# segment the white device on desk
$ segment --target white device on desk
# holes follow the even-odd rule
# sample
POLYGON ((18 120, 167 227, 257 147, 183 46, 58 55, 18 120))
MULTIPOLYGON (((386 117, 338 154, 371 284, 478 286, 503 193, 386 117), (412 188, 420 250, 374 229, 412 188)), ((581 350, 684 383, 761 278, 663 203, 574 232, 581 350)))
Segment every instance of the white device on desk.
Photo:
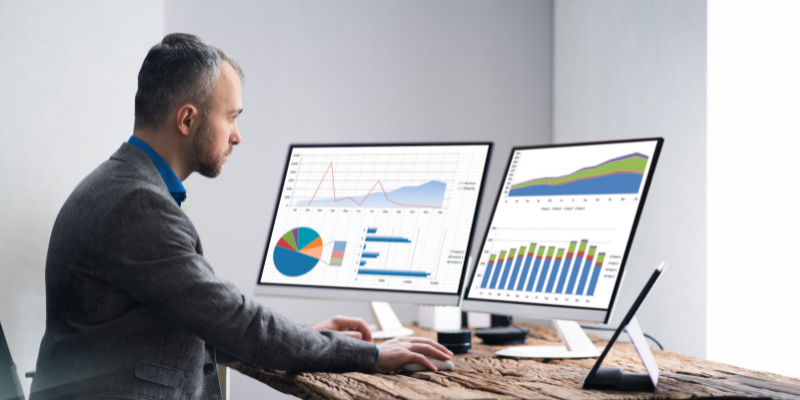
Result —
MULTIPOLYGON (((454 367, 454 363, 451 361, 445 361, 432 357, 426 357, 437 369, 442 371, 447 370, 452 370, 454 367)), ((401 369, 407 372, 414 372, 429 371, 429 369, 423 365, 419 363, 410 363, 402 366, 401 369)))
POLYGON ((388 302, 398 302, 439 305, 458 305, 464 284, 472 234, 474 230, 492 143, 337 144, 333 145, 294 145, 290 146, 255 291, 256 295, 370 301, 378 330, 373 332, 373 338, 380 339, 411 335, 413 331, 402 326, 388 302))
POLYGON ((663 143, 663 137, 620 141, 539 146, 513 149, 477 261, 461 306, 463 310, 552 320, 565 346, 541 346, 511 347, 497 352, 497 356, 541 358, 581 358, 596 357, 601 355, 577 322, 607 323, 611 318, 635 232, 663 143))

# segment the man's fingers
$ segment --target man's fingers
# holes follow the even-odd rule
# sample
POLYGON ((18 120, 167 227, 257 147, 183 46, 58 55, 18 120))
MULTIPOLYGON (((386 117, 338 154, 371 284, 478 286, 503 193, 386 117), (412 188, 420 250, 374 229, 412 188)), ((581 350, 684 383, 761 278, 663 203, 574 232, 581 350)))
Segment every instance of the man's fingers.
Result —
POLYGON ((373 339, 371 331, 369 328, 367 322, 362 319, 359 318, 355 320, 356 324, 356 328, 362 335, 363 340, 370 342, 373 342, 373 339))
POLYGON ((340 316, 336 316, 338 317, 334 317, 339 326, 341 330, 355 331, 359 331, 362 335, 362 339, 369 342, 373 341, 372 335, 367 323, 363 319, 359 318, 355 318, 340 316))
POLYGON ((358 339, 362 339, 362 334, 361 332, 351 331, 342 331, 338 333, 340 333, 344 335, 352 337, 358 339))
POLYGON ((454 354, 445 347, 439 343, 431 339, 418 337, 408 337, 406 341, 417 344, 426 344, 431 346, 437 349, 443 353, 445 353, 451 356, 454 354))
POLYGON ((436 358, 445 361, 452 359, 449 354, 439 350, 437 348, 427 344, 417 343, 411 345, 410 350, 420 354, 436 358))

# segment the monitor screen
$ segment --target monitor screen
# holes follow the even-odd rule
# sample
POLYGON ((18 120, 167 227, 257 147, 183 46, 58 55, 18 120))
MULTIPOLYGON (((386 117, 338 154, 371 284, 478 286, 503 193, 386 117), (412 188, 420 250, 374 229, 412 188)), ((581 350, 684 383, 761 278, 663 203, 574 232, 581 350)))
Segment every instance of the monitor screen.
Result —
POLYGON ((657 138, 626 141, 513 148, 505 176, 486 234, 482 242, 477 266, 473 272, 465 299, 507 304, 548 306, 548 317, 562 315, 592 315, 553 311, 553 307, 607 311, 613 306, 635 230, 663 140, 657 138))
POLYGON ((448 144, 294 145, 290 147, 271 229, 268 235, 259 282, 259 286, 303 287, 443 294, 458 296, 462 288, 470 245, 492 143, 459 143, 448 144))

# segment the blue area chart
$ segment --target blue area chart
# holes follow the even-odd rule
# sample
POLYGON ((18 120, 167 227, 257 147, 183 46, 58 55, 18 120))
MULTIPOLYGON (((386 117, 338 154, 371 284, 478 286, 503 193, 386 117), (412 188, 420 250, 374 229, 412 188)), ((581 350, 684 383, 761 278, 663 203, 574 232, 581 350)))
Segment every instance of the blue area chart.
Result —
POLYGON ((580 180, 569 183, 558 185, 534 185, 510 190, 509 196, 528 196, 583 195, 622 194, 633 194, 638 193, 642 180, 642 174, 634 173, 621 173, 617 174, 580 180))
POLYGON ((388 192, 384 190, 382 183, 378 181, 366 195, 356 196, 336 197, 335 186, 333 190, 333 198, 320 199, 314 198, 297 202, 297 206, 346 207, 360 206, 365 207, 424 207, 439 208, 443 206, 447 184, 439 181, 431 181, 418 186, 405 186, 388 192))

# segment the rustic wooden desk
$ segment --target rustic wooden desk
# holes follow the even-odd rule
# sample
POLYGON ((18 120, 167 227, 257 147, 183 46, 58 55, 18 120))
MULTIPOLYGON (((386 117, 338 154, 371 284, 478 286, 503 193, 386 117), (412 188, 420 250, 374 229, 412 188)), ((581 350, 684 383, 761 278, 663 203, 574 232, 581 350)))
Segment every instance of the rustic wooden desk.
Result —
MULTIPOLYGON (((666 351, 652 350, 661 370, 657 391, 651 393, 645 392, 591 391, 581 389, 581 381, 595 361, 594 359, 565 360, 543 360, 496 358, 494 352, 504 347, 482 345, 480 339, 473 337, 473 349, 468 353, 454 356, 454 371, 380 374, 346 373, 307 373, 291 374, 280 371, 267 370, 245 363, 232 363, 231 367, 282 392, 306 399, 560 399, 672 399, 721 397, 800 398, 800 380, 774 374, 752 371, 666 351)), ((646 372, 631 344, 617 343, 605 361, 603 366, 622 367, 625 371, 646 372)), ((534 334, 548 338, 559 339, 553 328, 525 324, 534 334)), ((436 338, 435 332, 410 326, 417 336, 436 338)), ((559 345, 556 343, 528 338, 526 345, 559 345)), ((597 342, 598 349, 602 349, 606 342, 597 342)))

